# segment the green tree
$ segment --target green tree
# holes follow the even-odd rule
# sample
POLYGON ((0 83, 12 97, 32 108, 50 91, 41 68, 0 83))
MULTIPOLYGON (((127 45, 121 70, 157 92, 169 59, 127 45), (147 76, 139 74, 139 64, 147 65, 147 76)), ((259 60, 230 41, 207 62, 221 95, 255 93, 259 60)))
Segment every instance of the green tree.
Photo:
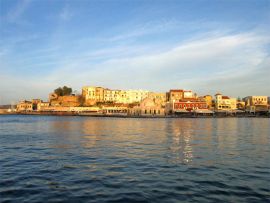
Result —
POLYGON ((64 86, 62 87, 58 87, 58 88, 54 90, 54 94, 55 92, 58 96, 62 96, 71 95, 72 91, 72 88, 66 87, 68 86, 64 86))
POLYGON ((54 93, 58 95, 59 96, 63 96, 63 91, 61 87, 58 87, 58 88, 54 90, 54 93))
POLYGON ((65 86, 61 89, 64 91, 62 91, 64 96, 67 95, 71 95, 72 91, 72 88, 70 88, 66 86, 65 86))

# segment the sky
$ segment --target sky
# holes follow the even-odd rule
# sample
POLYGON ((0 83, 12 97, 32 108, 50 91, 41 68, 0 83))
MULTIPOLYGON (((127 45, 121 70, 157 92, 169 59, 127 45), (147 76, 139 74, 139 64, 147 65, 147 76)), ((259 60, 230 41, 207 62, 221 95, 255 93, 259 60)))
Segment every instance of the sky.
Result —
POLYGON ((58 87, 67 85, 80 94, 82 86, 101 86, 113 89, 141 89, 160 92, 165 92, 171 89, 181 89, 192 90, 199 95, 220 93, 233 97, 244 97, 250 95, 270 95, 270 0, 160 0, 137 0, 131 1, 123 0, 0 0, 0 104, 7 104, 26 99, 40 98, 44 100, 48 100, 48 94, 58 87))

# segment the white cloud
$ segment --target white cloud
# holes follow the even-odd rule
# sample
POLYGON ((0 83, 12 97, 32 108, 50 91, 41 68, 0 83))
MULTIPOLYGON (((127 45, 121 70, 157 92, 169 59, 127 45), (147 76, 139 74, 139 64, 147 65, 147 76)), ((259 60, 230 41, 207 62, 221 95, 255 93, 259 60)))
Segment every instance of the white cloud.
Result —
MULTIPOLYGON (((262 63, 266 60, 267 54, 263 48, 263 43, 266 39, 250 34, 243 34, 241 35, 236 35, 213 38, 209 38, 180 45, 165 52, 157 54, 150 54, 136 57, 116 58, 94 65, 90 65, 82 61, 75 61, 70 65, 65 66, 55 72, 51 77, 58 81, 57 76, 64 72, 64 78, 74 84, 79 80, 82 85, 91 83, 93 85, 97 84, 107 86, 116 86, 119 88, 128 88, 132 87, 143 88, 160 89, 165 90, 169 88, 190 88, 187 86, 200 86, 200 79, 202 76, 206 80, 214 80, 220 76, 233 79, 238 73, 240 78, 245 73, 254 74, 262 63)), ((213 89, 220 88, 221 92, 224 87, 230 85, 223 83, 211 88, 213 89)), ((232 93, 238 91, 241 95, 241 90, 233 87, 232 93)))
MULTIPOLYGON (((71 86, 75 89, 80 90, 83 85, 98 85, 106 87, 121 89, 137 88, 144 89, 149 89, 155 91, 166 91, 172 88, 179 88, 192 89, 200 94, 213 94, 219 91, 230 96, 242 96, 259 94, 266 95, 270 93, 270 83, 268 77, 270 74, 270 60, 268 51, 263 47, 270 42, 269 37, 262 36, 250 33, 243 33, 245 34, 230 35, 215 37, 209 37, 176 45, 169 50, 165 51, 154 50, 144 49, 141 55, 132 56, 132 47, 124 49, 131 54, 126 55, 116 54, 123 51, 120 46, 115 49, 103 50, 89 53, 90 59, 94 59, 103 54, 107 54, 113 56, 108 60, 97 63, 91 63, 87 56, 67 61, 60 67, 56 66, 51 74, 47 75, 41 75, 31 81, 31 77, 24 81, 24 84, 27 88, 29 95, 41 95, 46 98, 48 93, 58 86, 67 85, 71 86)), ((15 81, 14 76, 7 79, 3 78, 0 80, 5 83, 11 82, 11 86, 5 86, 8 89, 14 88, 14 93, 17 91, 15 87, 20 85, 23 81, 15 81)), ((7 98, 12 96, 7 94, 7 98)))

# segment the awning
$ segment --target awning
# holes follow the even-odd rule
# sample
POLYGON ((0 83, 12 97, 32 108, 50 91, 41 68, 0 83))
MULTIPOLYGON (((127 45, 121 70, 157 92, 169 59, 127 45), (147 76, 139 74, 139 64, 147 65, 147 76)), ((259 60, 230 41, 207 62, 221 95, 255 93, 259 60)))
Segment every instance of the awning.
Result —
POLYGON ((233 113, 245 113, 245 111, 237 109, 236 110, 232 110, 233 113))
POLYGON ((177 109, 179 110, 174 110, 175 113, 188 113, 190 112, 185 109, 177 109))
POLYGON ((232 111, 230 110, 215 110, 216 113, 232 113, 232 111))
POLYGON ((209 114, 213 114, 214 112, 208 109, 197 109, 193 111, 196 113, 200 113, 205 114, 203 113, 209 114))

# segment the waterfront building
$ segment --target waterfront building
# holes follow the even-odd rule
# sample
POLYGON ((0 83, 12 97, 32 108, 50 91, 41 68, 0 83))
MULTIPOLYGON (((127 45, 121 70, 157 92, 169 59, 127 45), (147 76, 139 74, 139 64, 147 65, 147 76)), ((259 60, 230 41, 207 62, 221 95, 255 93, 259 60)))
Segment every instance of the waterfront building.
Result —
POLYGON ((127 103, 138 103, 140 102, 147 97, 148 97, 149 93, 149 91, 143 90, 128 90, 126 91, 127 97, 127 103))
POLYGON ((140 105, 134 107, 129 109, 128 114, 134 116, 164 116, 165 114, 165 109, 163 105, 162 104, 162 100, 161 100, 157 98, 152 98, 148 97, 144 99, 143 100, 140 104, 140 105))
POLYGON ((117 103, 119 101, 121 90, 112 90, 107 88, 105 89, 104 90, 104 102, 108 102, 117 103))
POLYGON ((240 110, 244 111, 245 109, 245 101, 244 101, 239 98, 238 98, 236 103, 236 107, 239 111, 240 110))
POLYGON ((94 105, 98 102, 104 102, 104 88, 102 87, 86 86, 82 88, 82 96, 86 105, 94 105))
POLYGON ((192 92, 194 91, 188 90, 184 90, 183 93, 183 99, 197 98, 197 95, 194 93, 192 92))
POLYGON ((20 101, 17 105, 17 112, 34 111, 33 110, 33 105, 31 101, 23 100, 25 101, 20 101))
POLYGON ((197 111, 201 113, 202 112, 207 114, 208 113, 214 113, 207 108, 211 108, 212 104, 212 98, 209 94, 203 97, 197 97, 197 94, 190 90, 184 90, 180 89, 182 90, 170 90, 167 94, 167 101, 168 101, 165 106, 165 110, 166 114, 171 114, 186 113, 197 112, 197 111), (209 102, 207 104, 206 100, 207 101, 209 102))
POLYGON ((32 99, 32 109, 34 110, 38 110, 38 104, 42 102, 42 100, 40 99, 32 99))
POLYGON ((153 92, 149 92, 148 97, 153 99, 157 99, 161 101, 162 106, 165 106, 166 102, 166 93, 161 93, 153 92))
POLYGON ((211 95, 206 95, 204 96, 203 97, 203 98, 207 104, 208 109, 211 109, 213 106, 213 99, 211 95))
POLYGON ((49 109, 50 103, 48 102, 43 102, 42 100, 38 103, 37 104, 37 110, 40 111, 47 111, 49 109))
POLYGON ((107 88, 99 87, 83 87, 82 91, 82 95, 84 99, 86 105, 94 105, 98 102, 109 102, 116 103, 129 104, 133 103, 140 102, 145 98, 148 96, 149 91, 143 90, 112 90, 107 88))
POLYGON ((169 114, 187 113, 192 112, 199 112, 210 113, 209 109, 208 111, 207 103, 203 100, 198 99, 194 98, 190 98, 192 99, 182 99, 182 100, 171 103, 167 103, 166 106, 166 113, 169 114))
POLYGON ((246 111, 250 112, 254 112, 267 111, 268 109, 268 97, 266 96, 249 96, 244 98, 245 103, 246 111))
POLYGON ((190 90, 177 89, 174 89, 170 90, 170 91, 166 93, 166 97, 168 102, 174 102, 179 101, 183 99, 186 99, 197 98, 197 97, 196 93, 192 93, 194 92, 190 90))
POLYGON ((168 102, 172 102, 181 100, 184 96, 184 91, 181 89, 171 89, 170 91, 166 93, 167 100, 168 102))
POLYGON ((222 94, 218 93, 214 96, 216 97, 215 102, 215 110, 218 111, 230 111, 235 110, 237 109, 236 104, 236 98, 231 98, 227 96, 223 96, 222 94))
POLYGON ((128 96, 127 91, 123 90, 120 90, 119 92, 119 96, 117 101, 116 102, 116 103, 127 104, 128 102, 127 103, 128 99, 128 96))

